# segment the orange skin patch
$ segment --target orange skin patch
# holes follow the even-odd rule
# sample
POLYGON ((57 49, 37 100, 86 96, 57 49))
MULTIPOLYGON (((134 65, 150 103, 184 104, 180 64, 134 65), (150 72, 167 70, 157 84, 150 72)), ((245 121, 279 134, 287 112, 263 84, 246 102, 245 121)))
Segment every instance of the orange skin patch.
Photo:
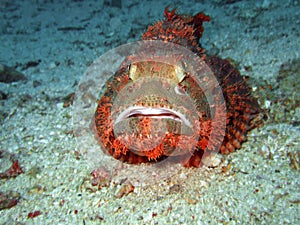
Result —
MULTIPOLYGON (((172 156, 176 162, 180 162, 186 167, 199 167, 204 153, 209 154, 214 148, 219 139, 224 137, 223 141, 219 150, 222 154, 230 153, 241 147, 242 142, 246 140, 247 132, 261 124, 262 111, 257 102, 251 95, 249 88, 237 70, 226 60, 204 54, 205 50, 200 46, 199 41, 204 30, 202 24, 211 19, 203 13, 199 13, 194 16, 178 15, 175 10, 170 11, 166 8, 164 12, 164 19, 149 27, 147 31, 142 35, 142 40, 159 40, 171 42, 184 46, 202 58, 214 73, 222 89, 226 105, 216 104, 212 113, 203 92, 192 77, 186 74, 182 68, 162 63, 148 62, 133 63, 129 67, 125 65, 120 68, 111 79, 107 81, 105 93, 100 97, 95 114, 94 124, 95 136, 104 152, 121 161, 134 164, 148 162, 156 162, 172 156), (208 142, 211 137, 212 120, 218 122, 221 117, 226 118, 226 128, 215 131, 220 135, 211 140, 213 144, 208 150, 208 142), (185 101, 181 93, 187 94, 194 102, 196 113, 183 105, 185 101), (161 90, 176 90, 171 94, 160 95, 156 90, 151 93, 151 81, 159 86, 161 90), (120 100, 120 105, 114 106, 116 97, 124 87, 128 87, 128 94, 120 100), (144 90, 146 95, 138 95, 132 98, 131 94, 144 90), (184 124, 183 131, 179 131, 178 123, 184 124)), ((216 130, 219 124, 215 124, 216 130)))

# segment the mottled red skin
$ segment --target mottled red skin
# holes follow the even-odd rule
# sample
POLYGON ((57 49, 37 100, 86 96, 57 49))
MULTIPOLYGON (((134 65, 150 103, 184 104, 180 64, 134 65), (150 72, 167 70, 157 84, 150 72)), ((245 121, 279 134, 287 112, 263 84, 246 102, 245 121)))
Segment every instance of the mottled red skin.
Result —
MULTIPOLYGON (((142 40, 161 40, 175 43, 184 46, 198 55, 206 62, 214 73, 222 89, 226 105, 226 128, 223 142, 219 150, 223 155, 232 152, 241 147, 241 145, 246 139, 247 132, 261 124, 261 110, 255 98, 253 98, 249 88, 238 71, 228 61, 215 56, 211 56, 204 54, 205 50, 200 46, 199 41, 204 30, 202 24, 211 19, 203 13, 199 13, 194 16, 178 15, 175 10, 169 11, 167 7, 164 12, 164 19, 149 27, 147 31, 142 35, 142 40)), ((95 131, 98 139, 104 150, 115 158, 128 163, 139 163, 152 161, 148 157, 137 155, 121 146, 114 139, 112 127, 107 119, 110 115, 110 110, 112 103, 112 98, 108 97, 114 90, 122 88, 122 85, 115 87, 117 82, 126 84, 129 78, 127 75, 123 76, 125 67, 116 73, 117 80, 113 80, 108 83, 106 92, 99 101, 95 116, 95 131)), ((188 155, 189 160, 185 161, 185 157, 179 157, 179 161, 185 166, 190 167, 199 167, 206 148, 201 148, 202 144, 198 144, 192 156, 188 155)), ((168 156, 161 156, 153 161, 158 161, 163 159, 168 156)), ((215 115, 219 117, 224 115, 215 115)))

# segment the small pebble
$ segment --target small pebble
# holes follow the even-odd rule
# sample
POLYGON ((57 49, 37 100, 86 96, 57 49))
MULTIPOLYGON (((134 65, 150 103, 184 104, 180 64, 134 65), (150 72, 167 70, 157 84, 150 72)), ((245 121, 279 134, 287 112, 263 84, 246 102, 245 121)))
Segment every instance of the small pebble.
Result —
POLYGON ((49 66, 48 64, 48 69, 53 69, 57 67, 57 64, 54 62, 50 62, 49 66))
POLYGON ((205 157, 203 157, 202 162, 205 166, 210 167, 216 167, 220 165, 222 156, 220 154, 216 153, 211 153, 211 154, 205 157))
POLYGON ((117 190, 116 195, 117 198, 123 198, 121 197, 125 196, 134 191, 134 186, 130 183, 132 182, 127 181, 129 182, 126 182, 120 186, 121 187, 117 190))

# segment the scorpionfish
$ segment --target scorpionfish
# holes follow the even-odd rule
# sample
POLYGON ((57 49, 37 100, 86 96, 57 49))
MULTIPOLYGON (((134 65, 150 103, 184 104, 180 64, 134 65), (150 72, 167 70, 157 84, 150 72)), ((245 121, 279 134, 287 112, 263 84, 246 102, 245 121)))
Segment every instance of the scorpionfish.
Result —
POLYGON ((223 154, 227 154, 240 148, 242 143, 246 141, 246 135, 249 130, 259 126, 262 122, 262 110, 240 73, 231 64, 228 60, 206 54, 199 42, 204 30, 203 23, 210 21, 210 17, 201 12, 193 16, 177 14, 176 10, 169 11, 167 7, 164 12, 164 19, 148 27, 146 31, 142 36, 142 40, 157 40, 171 43, 185 47, 203 60, 214 74, 222 91, 224 101, 218 101, 214 106, 214 112, 209 112, 212 108, 206 100, 204 91, 199 88, 192 76, 185 73, 182 68, 159 62, 148 61, 138 62, 123 66, 107 81, 105 91, 99 99, 94 118, 94 134, 104 152, 123 162, 132 164, 145 163, 154 163, 172 157, 174 162, 178 162, 187 167, 200 167, 202 158, 216 150, 223 154), (129 83, 133 93, 122 99, 117 107, 113 105, 118 94, 129 83), (196 111, 192 113, 185 106, 185 100, 178 102, 178 96, 184 93, 189 96, 193 101, 196 111), (208 147, 208 143, 212 132, 213 120, 217 121, 214 127, 216 135, 208 147), (219 118, 225 118, 225 126, 218 126, 219 118), (165 89, 174 91, 166 94, 165 89), (142 78, 147 81, 139 82, 142 78), (220 145, 214 144, 220 141, 220 145))

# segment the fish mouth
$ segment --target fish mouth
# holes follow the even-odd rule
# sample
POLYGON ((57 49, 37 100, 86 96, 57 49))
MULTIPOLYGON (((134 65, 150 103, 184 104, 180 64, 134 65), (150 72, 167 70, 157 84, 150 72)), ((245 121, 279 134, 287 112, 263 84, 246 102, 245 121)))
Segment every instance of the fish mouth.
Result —
POLYGON ((144 117, 160 119, 168 119, 180 122, 187 126, 191 128, 192 126, 191 122, 188 119, 185 115, 177 111, 167 108, 157 108, 138 106, 134 106, 126 109, 118 115, 118 116, 115 121, 115 124, 127 119, 137 117, 144 117))
POLYGON ((154 107, 136 106, 136 105, 124 109, 118 113, 113 121, 114 125, 113 131, 116 139, 129 149, 134 153, 141 156, 151 155, 153 151, 160 151, 156 153, 160 155, 167 155, 171 154, 173 155, 182 154, 182 151, 175 151, 176 145, 180 142, 181 138, 177 138, 182 135, 188 139, 194 136, 197 132, 194 126, 186 115, 176 110, 164 107, 154 107))

